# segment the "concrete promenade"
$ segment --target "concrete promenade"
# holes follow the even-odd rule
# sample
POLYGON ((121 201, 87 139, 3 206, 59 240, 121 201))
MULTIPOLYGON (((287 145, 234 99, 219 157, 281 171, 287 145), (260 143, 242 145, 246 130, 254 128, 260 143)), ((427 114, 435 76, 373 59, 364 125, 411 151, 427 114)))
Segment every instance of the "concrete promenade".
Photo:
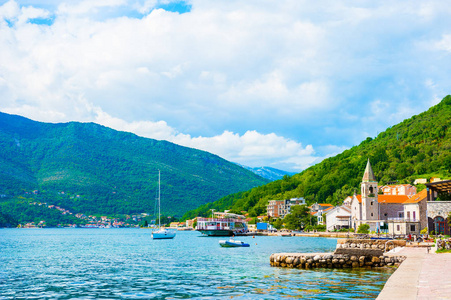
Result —
POLYGON ((378 300, 399 299, 417 299, 421 300, 451 299, 451 253, 435 254, 437 253, 427 253, 427 248, 421 248, 406 247, 395 254, 408 257, 390 277, 383 289, 377 298, 378 300))

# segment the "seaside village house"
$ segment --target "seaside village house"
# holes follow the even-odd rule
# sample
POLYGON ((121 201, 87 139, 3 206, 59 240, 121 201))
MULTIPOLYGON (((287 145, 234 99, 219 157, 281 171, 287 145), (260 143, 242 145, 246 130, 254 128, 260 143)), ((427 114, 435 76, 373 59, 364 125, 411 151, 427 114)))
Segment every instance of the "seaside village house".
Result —
POLYGON ((427 198, 428 194, 427 190, 423 190, 417 194, 414 186, 408 184, 400 185, 391 185, 379 187, 375 177, 369 160, 368 160, 361 183, 361 194, 348 197, 344 200, 344 204, 331 210, 326 214, 327 230, 331 230, 345 228, 352 228, 356 230, 362 224, 368 224, 372 232, 387 231, 391 234, 402 235, 418 235, 423 228, 427 227, 427 219, 426 212, 428 208, 427 198))
POLYGON ((292 206, 297 205, 305 205, 305 199, 303 198, 292 198, 288 200, 270 200, 266 206, 267 208, 267 213, 268 217, 277 218, 283 218, 288 214, 290 213, 291 209, 292 206))
POLYGON ((350 228, 351 213, 351 209, 349 205, 344 205, 336 207, 335 207, 327 211, 326 216, 326 230, 329 231, 344 229, 346 229, 350 228))
MULTIPOLYGON (((310 211, 310 214, 317 217, 317 225, 324 225, 324 217, 327 213, 328 212, 334 208, 333 205, 326 203, 316 203, 309 207, 310 211)), ((327 216, 326 219, 327 221, 327 216)))
POLYGON ((451 180, 442 181, 432 180, 431 179, 431 183, 426 183, 427 212, 428 228, 429 232, 434 231, 434 233, 439 234, 450 235, 450 228, 448 224, 448 216, 451 211, 451 180), (436 200, 440 192, 440 198, 445 198, 440 201, 436 201, 436 200))

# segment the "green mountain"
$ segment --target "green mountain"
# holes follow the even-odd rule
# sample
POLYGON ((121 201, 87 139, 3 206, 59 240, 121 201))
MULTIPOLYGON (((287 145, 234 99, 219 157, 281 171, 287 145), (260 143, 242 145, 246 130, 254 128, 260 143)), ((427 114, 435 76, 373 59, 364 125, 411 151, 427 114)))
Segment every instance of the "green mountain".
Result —
POLYGON ((253 216, 264 214, 268 200, 287 199, 295 197, 304 197, 309 204, 314 202, 340 204, 347 196, 360 191, 359 187, 368 157, 380 186, 391 182, 406 183, 413 183, 414 179, 436 177, 447 178, 451 177, 451 96, 448 95, 438 104, 427 111, 405 120, 381 133, 374 139, 369 137, 360 144, 334 157, 328 158, 296 175, 286 176, 282 179, 247 191, 229 195, 213 203, 209 203, 185 214, 184 218, 190 218, 197 215, 206 215, 210 209, 222 210, 229 209, 236 212, 247 211, 253 216))
POLYGON ((38 205, 28 205, 33 201, 57 205, 74 213, 93 214, 132 214, 144 212, 153 213, 158 187, 158 169, 161 171, 162 214, 180 216, 189 210, 235 192, 246 190, 267 183, 267 180, 237 165, 210 153, 176 145, 166 141, 161 141, 140 137, 130 133, 116 131, 98 124, 73 122, 61 124, 40 123, 18 116, 0 113, 0 214, 15 217, 23 221, 29 213, 39 219, 45 212, 38 211, 38 205))

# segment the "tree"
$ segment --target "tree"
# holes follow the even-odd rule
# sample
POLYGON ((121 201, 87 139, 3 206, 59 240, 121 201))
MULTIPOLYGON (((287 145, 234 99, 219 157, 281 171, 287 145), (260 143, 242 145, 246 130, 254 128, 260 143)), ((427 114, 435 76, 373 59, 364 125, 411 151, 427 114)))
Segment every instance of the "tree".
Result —
POLYGON ((284 219, 284 223, 285 223, 287 229, 294 230, 299 230, 304 228, 309 222, 310 218, 310 213, 309 215, 310 209, 305 205, 296 205, 291 207, 291 213, 286 215, 284 219))
POLYGON ((148 227, 148 222, 145 218, 141 223, 140 226, 141 227, 148 227))
POLYGON ((272 224, 277 230, 281 229, 283 225, 283 220, 279 218, 280 219, 276 219, 272 224))
POLYGON ((370 226, 367 224, 363 224, 359 225, 359 226, 357 230, 357 233, 368 234, 369 232, 370 226))

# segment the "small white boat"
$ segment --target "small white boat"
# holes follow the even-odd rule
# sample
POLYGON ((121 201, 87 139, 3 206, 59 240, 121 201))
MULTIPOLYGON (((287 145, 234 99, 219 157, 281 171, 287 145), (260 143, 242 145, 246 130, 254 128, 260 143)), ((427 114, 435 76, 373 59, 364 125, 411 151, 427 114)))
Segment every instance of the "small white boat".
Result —
POLYGON ((161 215, 160 210, 161 204, 160 206, 161 198, 160 179, 160 172, 159 170, 158 187, 159 187, 158 192, 158 215, 159 219, 158 230, 152 232, 151 237, 152 235, 152 239, 173 239, 176 235, 176 231, 174 230, 170 230, 165 228, 161 228, 161 222, 160 224, 161 215))
POLYGON ((171 239, 175 237, 176 236, 176 232, 177 231, 168 229, 160 228, 159 230, 155 231, 152 232, 152 238, 155 239, 171 239))
POLYGON ((228 239, 230 240, 220 240, 219 243, 221 247, 249 247, 251 246, 247 243, 241 241, 235 240, 232 238, 228 239))

